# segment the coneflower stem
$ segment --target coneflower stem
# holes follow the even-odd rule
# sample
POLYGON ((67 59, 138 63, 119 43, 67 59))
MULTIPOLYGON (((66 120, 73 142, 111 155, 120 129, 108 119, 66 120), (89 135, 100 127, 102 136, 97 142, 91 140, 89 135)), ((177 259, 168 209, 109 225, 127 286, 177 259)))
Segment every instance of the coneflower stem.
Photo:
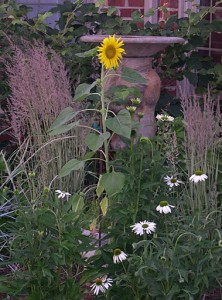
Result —
POLYGON ((130 146, 131 150, 131 168, 132 176, 134 176, 135 171, 134 167, 135 169, 135 162, 134 147, 134 139, 135 138, 131 137, 131 146, 130 144, 131 148, 130 146))
POLYGON ((135 222, 136 218, 138 211, 140 197, 141 189, 141 184, 142 174, 143 160, 144 150, 144 146, 142 145, 141 153, 140 162, 139 180, 138 185, 138 192, 136 201, 135 206, 135 215, 134 220, 135 222))
POLYGON ((169 249, 168 245, 169 247, 169 242, 168 229, 167 218, 165 214, 165 224, 166 232, 167 246, 169 249))

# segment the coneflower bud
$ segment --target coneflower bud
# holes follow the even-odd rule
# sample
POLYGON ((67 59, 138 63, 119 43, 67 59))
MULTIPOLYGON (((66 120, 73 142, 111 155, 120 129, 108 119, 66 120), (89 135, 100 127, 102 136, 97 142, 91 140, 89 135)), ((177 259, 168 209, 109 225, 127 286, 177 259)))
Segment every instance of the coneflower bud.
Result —
POLYGON ((126 108, 129 112, 132 116, 134 114, 136 110, 136 106, 127 106, 126 108))
POLYGON ((34 172, 29 172, 28 175, 30 178, 34 178, 36 175, 36 173, 34 172))
POLYGON ((131 101, 133 106, 138 106, 141 102, 142 101, 138 98, 132 98, 131 101))
POLYGON ((137 114, 139 118, 140 119, 144 117, 144 113, 140 112, 137 113, 139 114, 137 114))
POLYGON ((131 137, 136 137, 137 132, 135 131, 137 130, 133 129, 131 131, 131 137))
POLYGON ((149 141, 148 137, 141 137, 140 139, 140 143, 143 145, 147 144, 149 141))

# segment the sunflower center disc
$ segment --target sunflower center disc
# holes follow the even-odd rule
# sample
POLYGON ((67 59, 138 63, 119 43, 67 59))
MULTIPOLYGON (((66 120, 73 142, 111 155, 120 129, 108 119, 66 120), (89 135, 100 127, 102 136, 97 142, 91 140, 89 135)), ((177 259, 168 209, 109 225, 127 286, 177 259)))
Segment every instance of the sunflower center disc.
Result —
POLYGON ((115 47, 112 46, 108 46, 105 51, 105 53, 108 59, 113 59, 114 58, 116 54, 116 50, 115 47))

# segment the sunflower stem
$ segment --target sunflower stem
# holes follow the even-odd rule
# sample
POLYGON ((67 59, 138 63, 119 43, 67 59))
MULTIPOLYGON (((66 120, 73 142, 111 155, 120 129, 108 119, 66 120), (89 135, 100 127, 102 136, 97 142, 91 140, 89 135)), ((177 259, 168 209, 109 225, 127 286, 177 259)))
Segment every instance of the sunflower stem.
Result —
MULTIPOLYGON (((106 127, 106 120, 107 110, 105 107, 105 76, 104 67, 102 64, 101 73, 101 107, 102 123, 103 133, 105 133, 107 132, 106 127)), ((105 159, 106 171, 108 174, 109 172, 109 158, 108 143, 106 139, 104 142, 105 159)))

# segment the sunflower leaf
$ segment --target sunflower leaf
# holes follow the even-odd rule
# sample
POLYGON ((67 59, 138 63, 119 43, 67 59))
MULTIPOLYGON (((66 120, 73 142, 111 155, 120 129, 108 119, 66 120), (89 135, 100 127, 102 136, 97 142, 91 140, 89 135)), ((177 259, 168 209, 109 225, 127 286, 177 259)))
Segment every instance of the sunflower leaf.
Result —
POLYGON ((49 132, 50 137, 51 136, 65 133, 72 129, 73 128, 79 125, 79 121, 75 122, 69 124, 65 124, 58 127, 57 127, 49 132))
POLYGON ((49 135, 51 130, 52 131, 60 127, 75 117, 79 112, 75 112, 72 107, 65 107, 67 108, 63 109, 55 120, 51 125, 49 129, 48 128, 49 135))
POLYGON ((79 85, 76 89, 76 92, 73 100, 75 101, 79 101, 85 99, 89 94, 90 96, 90 92, 93 87, 95 87, 96 83, 96 82, 95 80, 92 84, 88 84, 84 83, 79 85))
POLYGON ((125 175, 123 173, 112 171, 114 172, 103 174, 101 178, 101 186, 104 188, 108 195, 112 196, 113 195, 120 192, 124 186, 125 179, 125 175))
POLYGON ((64 177, 68 175, 73 171, 75 171, 83 168, 85 163, 83 162, 85 161, 80 161, 76 159, 72 159, 66 163, 62 168, 59 173, 59 178, 60 178, 64 177))
POLYGON ((146 79, 144 77, 134 70, 128 67, 124 67, 121 75, 121 79, 122 79, 128 82, 133 83, 137 83, 146 84, 148 83, 146 79))
POLYGON ((127 109, 123 109, 118 112, 117 116, 116 116, 112 118, 108 118, 106 121, 106 126, 115 133, 124 137, 129 138, 130 138, 132 123, 130 114, 127 109))
POLYGON ((100 147, 101 148, 105 140, 106 140, 110 137, 110 133, 108 132, 101 134, 89 133, 86 137, 85 142, 89 149, 93 151, 97 151, 100 147))
POLYGON ((106 195, 101 201, 100 204, 100 206, 103 216, 105 216, 107 212, 108 208, 108 199, 106 195))

